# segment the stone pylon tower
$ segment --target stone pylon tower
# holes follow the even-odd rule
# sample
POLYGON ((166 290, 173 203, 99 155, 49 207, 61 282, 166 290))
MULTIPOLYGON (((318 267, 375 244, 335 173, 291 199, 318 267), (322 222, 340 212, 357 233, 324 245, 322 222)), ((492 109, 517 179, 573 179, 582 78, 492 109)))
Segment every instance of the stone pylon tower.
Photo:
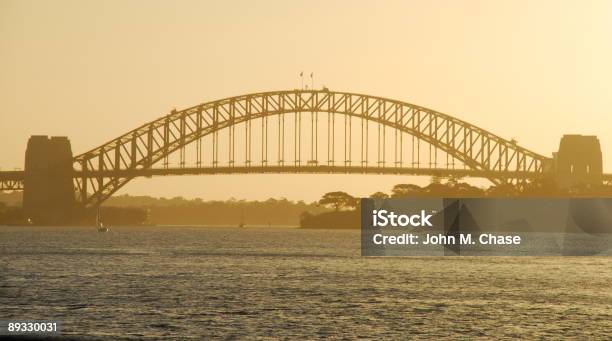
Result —
POLYGON ((23 204, 25 214, 35 225, 50 225, 67 224, 72 221, 76 206, 73 184, 72 152, 70 142, 67 137, 31 136, 28 142, 25 158, 25 169, 23 204))
POLYGON ((584 187, 597 186, 602 184, 602 176, 603 172, 602 159, 602 153, 599 140, 596 136, 574 135, 564 135, 561 140, 558 152, 553 154, 553 159, 557 185, 561 188, 567 188, 579 186, 584 187))

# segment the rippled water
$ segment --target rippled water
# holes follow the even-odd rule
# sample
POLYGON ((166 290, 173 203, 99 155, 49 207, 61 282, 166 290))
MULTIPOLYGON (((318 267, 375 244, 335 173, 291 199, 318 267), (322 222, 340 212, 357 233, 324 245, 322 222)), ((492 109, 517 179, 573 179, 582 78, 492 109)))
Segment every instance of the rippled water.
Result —
POLYGON ((62 323, 62 335, 88 339, 209 339, 219 338, 280 339, 353 338, 373 339, 442 338, 547 338, 608 339, 612 338, 612 257, 477 257, 363 258, 359 256, 359 231, 301 230, 282 228, 242 228, 154 227, 115 228, 108 234, 99 234, 93 228, 57 227, 0 227, 0 319, 55 319, 62 323))

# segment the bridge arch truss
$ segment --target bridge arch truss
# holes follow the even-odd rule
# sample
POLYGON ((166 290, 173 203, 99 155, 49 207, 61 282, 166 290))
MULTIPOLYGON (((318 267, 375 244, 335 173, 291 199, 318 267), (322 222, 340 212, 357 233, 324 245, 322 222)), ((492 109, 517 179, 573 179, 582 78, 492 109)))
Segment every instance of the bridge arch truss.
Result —
POLYGON ((171 113, 137 128, 74 158, 75 184, 79 201, 86 206, 94 206, 110 196, 136 176, 164 174, 188 174, 202 168, 201 173, 231 172, 244 173, 251 169, 255 172, 318 172, 419 174, 454 169, 456 160, 466 169, 499 184, 537 176, 547 171, 551 163, 550 159, 457 118, 427 108, 396 100, 360 94, 322 90, 292 90, 250 94, 209 102, 171 113), (185 171, 185 148, 195 144, 196 154, 195 170, 185 171), (420 167, 420 141, 427 145, 430 153, 428 167, 420 167), (220 131, 226 131, 223 140, 228 142, 222 153, 227 155, 226 163, 219 160, 220 131), (405 159, 404 134, 411 139, 412 157, 409 161, 405 159), (170 155, 179 155, 178 169, 169 169, 167 160, 170 155), (446 164, 437 162, 437 151, 446 154, 446 164), (236 152, 239 146, 244 157, 241 164, 237 163, 236 152), (203 165, 202 158, 204 152, 211 159, 210 166, 203 165), (261 124, 261 130, 254 135, 253 123, 261 124), (253 149, 261 151, 259 160, 254 160, 253 149), (275 150, 278 154, 275 161, 268 160, 275 150), (208 138, 208 145, 202 145, 203 138, 208 138), (372 153, 376 154, 376 160, 371 160, 372 153), (162 169, 155 169, 154 165, 161 165, 162 169), (435 152, 436 162, 431 161, 435 152), (270 138, 270 131, 274 132, 274 137, 270 138), (274 124, 268 123, 274 117, 274 124), (376 136, 376 143, 370 141, 376 136))

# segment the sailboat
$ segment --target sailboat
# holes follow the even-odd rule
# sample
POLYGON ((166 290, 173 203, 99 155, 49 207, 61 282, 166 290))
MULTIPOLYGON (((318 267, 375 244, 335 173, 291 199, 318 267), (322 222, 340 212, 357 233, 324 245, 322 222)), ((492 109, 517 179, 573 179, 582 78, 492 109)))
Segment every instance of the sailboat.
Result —
POLYGON ((104 225, 101 220, 100 207, 97 208, 96 223, 96 227, 98 232, 108 232, 111 230, 105 226, 104 225))

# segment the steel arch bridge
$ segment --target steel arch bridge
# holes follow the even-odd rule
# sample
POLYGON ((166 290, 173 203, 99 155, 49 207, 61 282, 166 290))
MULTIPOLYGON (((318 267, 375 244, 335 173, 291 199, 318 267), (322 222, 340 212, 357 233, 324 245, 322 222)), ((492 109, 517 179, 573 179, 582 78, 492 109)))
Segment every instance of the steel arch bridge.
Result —
POLYGON ((353 93, 324 90, 297 90, 266 92, 237 96, 200 104, 180 111, 176 110, 84 153, 74 157, 74 183, 78 201, 89 207, 100 204, 136 176, 232 173, 356 173, 399 174, 483 177, 497 184, 524 181, 542 176, 550 167, 551 159, 531 151, 460 119, 426 108, 401 101, 386 98, 353 93), (194 148, 195 166, 186 166, 186 148, 194 148), (170 167, 169 157, 176 158, 178 167, 170 167))

